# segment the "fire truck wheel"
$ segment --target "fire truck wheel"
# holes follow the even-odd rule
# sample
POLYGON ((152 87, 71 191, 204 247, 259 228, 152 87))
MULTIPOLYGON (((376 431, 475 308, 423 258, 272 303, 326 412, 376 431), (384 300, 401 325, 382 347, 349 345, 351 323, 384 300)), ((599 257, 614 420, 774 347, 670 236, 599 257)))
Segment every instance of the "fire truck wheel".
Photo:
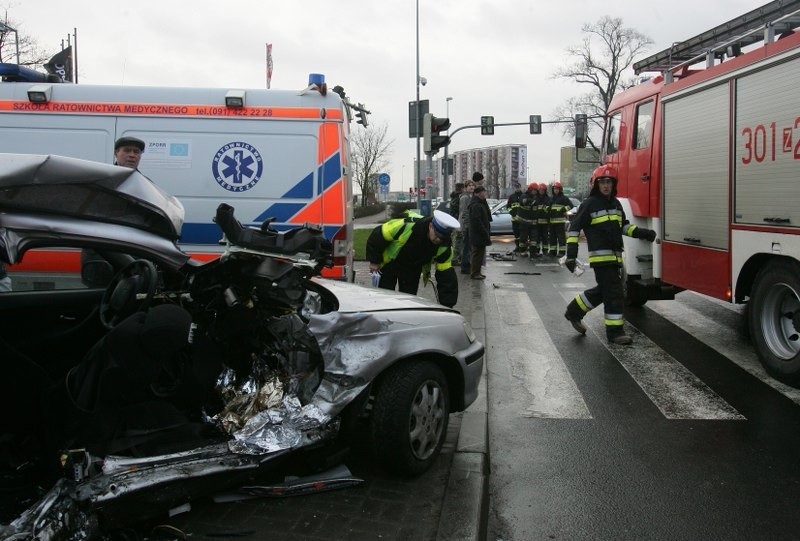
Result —
POLYGON ((800 387, 800 265, 787 260, 777 260, 768 264, 758 273, 751 293, 748 313, 751 339, 755 345, 757 353, 766 370, 776 379, 793 386, 800 387))

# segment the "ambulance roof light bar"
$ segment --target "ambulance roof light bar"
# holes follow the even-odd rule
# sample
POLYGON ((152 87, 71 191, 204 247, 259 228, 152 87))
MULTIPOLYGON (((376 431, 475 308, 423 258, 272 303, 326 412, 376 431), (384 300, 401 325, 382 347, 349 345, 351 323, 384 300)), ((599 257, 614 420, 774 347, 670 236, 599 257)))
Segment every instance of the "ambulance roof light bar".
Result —
POLYGON ((52 84, 38 84, 29 88, 27 92, 28 98, 30 102, 35 103, 46 103, 50 101, 52 89, 52 84))
POLYGON ((246 92, 243 90, 229 90, 226 94, 225 99, 225 103, 226 107, 231 108, 245 108, 245 98, 246 92))

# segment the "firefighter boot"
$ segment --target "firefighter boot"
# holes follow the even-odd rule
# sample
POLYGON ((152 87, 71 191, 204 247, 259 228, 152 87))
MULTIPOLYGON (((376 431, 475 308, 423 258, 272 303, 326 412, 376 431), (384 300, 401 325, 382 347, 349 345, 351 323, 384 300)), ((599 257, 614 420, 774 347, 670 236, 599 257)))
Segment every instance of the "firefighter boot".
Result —
POLYGON ((588 329, 582 321, 583 315, 582 311, 575 301, 573 300, 568 306, 564 316, 568 320, 572 326, 580 335, 585 335, 588 329))

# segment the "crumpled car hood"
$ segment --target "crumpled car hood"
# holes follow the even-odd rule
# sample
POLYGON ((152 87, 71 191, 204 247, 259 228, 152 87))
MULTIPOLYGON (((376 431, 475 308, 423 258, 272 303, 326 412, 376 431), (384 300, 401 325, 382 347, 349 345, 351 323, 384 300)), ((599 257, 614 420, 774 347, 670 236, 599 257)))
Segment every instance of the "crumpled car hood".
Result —
POLYGON ((444 312, 457 312, 425 298, 378 288, 368 288, 350 283, 320 279, 316 279, 316 281, 336 296, 339 302, 339 312, 372 312, 402 310, 430 310, 444 312))

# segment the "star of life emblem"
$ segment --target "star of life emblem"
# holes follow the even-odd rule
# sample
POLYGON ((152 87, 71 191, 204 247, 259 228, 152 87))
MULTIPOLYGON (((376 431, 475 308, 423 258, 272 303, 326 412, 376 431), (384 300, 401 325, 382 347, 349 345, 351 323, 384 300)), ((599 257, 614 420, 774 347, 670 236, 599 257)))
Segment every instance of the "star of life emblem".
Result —
POLYGON ((212 172, 217 183, 228 191, 235 192, 244 192, 255 186, 261 178, 263 171, 263 161, 261 155, 254 146, 244 142, 231 142, 221 147, 215 154, 212 164, 212 172))

